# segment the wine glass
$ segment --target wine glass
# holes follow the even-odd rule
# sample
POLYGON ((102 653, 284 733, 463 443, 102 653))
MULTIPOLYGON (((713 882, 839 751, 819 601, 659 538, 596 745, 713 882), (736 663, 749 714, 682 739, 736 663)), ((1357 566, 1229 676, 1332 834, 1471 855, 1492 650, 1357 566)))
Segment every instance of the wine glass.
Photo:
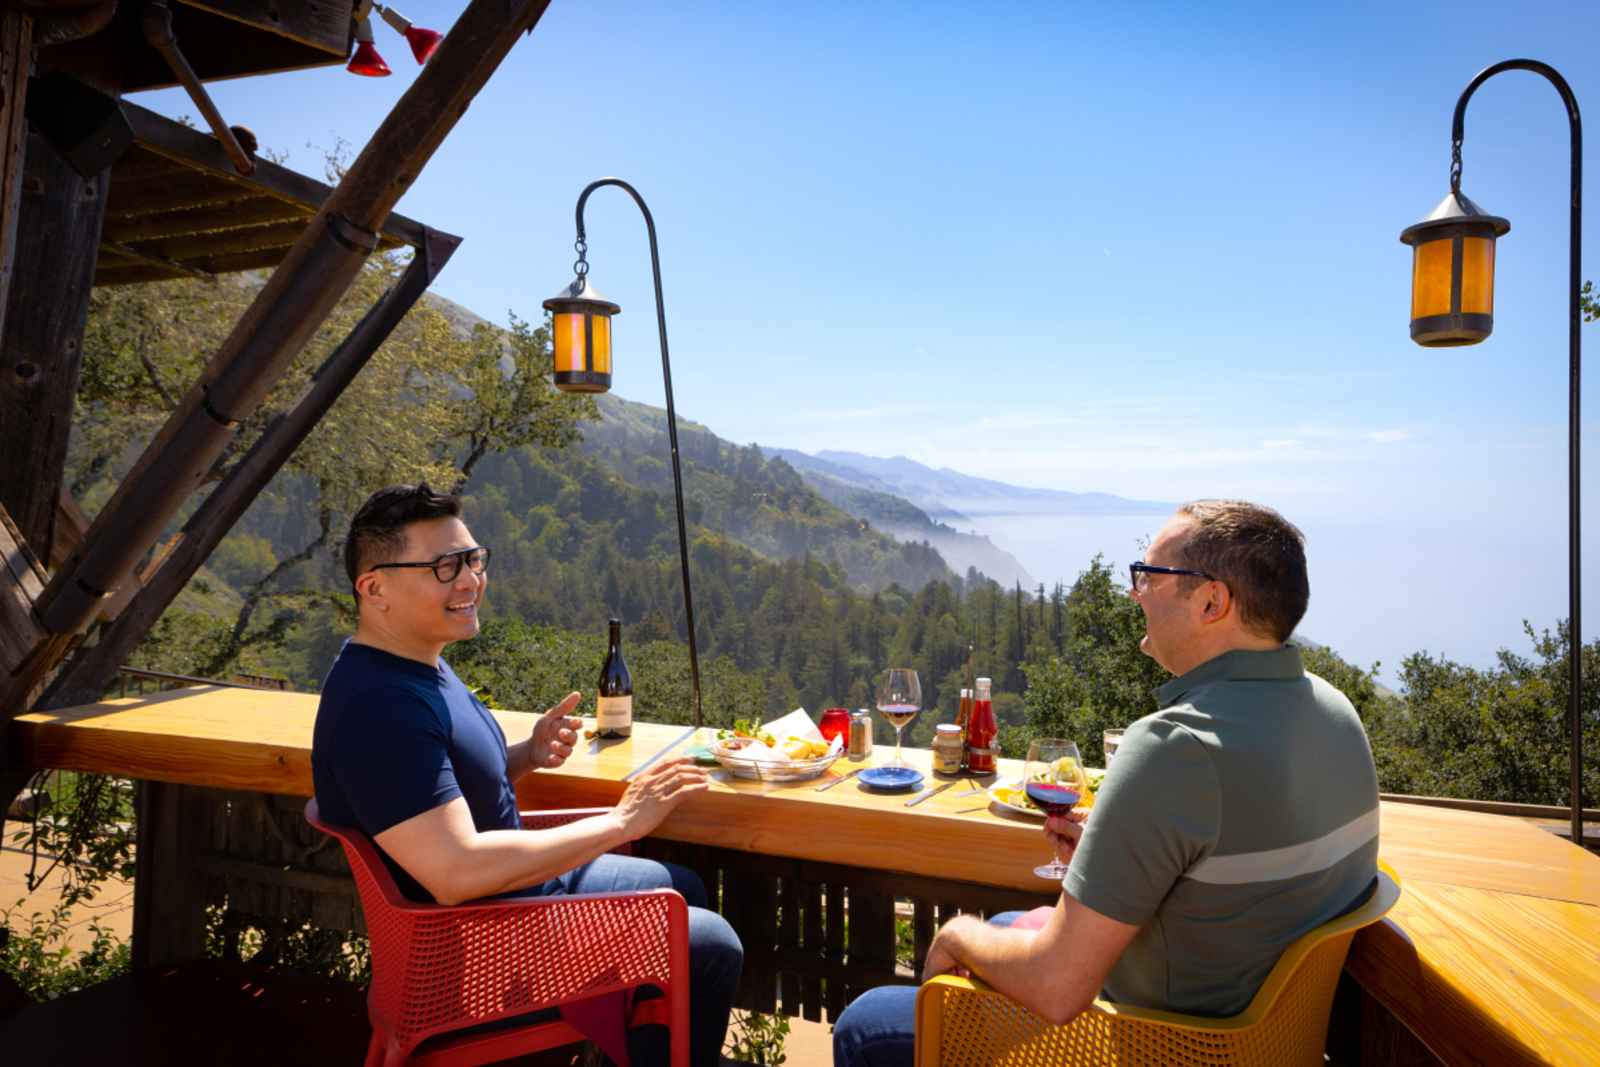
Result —
MULTIPOLYGON (((1030 743, 1024 774, 1024 789, 1029 800, 1049 816, 1063 815, 1070 811, 1089 790, 1078 747, 1070 740, 1058 738, 1036 738, 1030 743)), ((1067 865, 1054 858, 1050 863, 1036 867, 1034 871, 1037 877, 1060 881, 1068 871, 1067 865)))
POLYGON ((919 677, 915 670, 903 668, 892 668, 881 673, 878 679, 876 693, 876 708, 896 730, 896 747, 894 760, 886 766, 897 767, 906 767, 910 766, 901 758, 901 737, 904 727, 913 720, 921 708, 922 696, 919 677))

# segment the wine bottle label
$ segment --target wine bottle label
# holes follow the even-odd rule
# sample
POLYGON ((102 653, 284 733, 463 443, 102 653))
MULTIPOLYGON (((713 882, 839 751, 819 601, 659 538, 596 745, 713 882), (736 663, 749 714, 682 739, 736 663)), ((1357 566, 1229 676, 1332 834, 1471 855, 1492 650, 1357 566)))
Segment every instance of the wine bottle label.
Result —
POLYGON ((598 729, 627 726, 631 725, 632 713, 632 694, 620 696, 597 696, 597 705, 596 724, 598 729))

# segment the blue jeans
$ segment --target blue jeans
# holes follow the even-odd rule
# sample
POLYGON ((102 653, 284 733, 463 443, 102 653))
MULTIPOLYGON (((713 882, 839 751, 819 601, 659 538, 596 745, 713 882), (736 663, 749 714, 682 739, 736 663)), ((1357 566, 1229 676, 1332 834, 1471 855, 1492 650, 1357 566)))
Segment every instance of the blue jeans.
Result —
MULTIPOLYGON (((910 1067, 914 1062, 914 1026, 917 986, 879 986, 866 992, 853 1001, 836 1021, 833 1038, 834 1067, 910 1067)), ((1013 910, 990 917, 989 924, 1006 928, 1024 913, 1013 910)))
MULTIPOLYGON (((736 933, 721 915, 707 909, 707 891, 697 874, 681 866, 635 857, 607 854, 527 892, 539 896, 587 893, 604 893, 665 888, 675 889, 689 905, 688 927, 690 951, 690 1031, 691 1063, 699 1067, 717 1067, 743 963, 743 949, 736 933)), ((669 1044, 664 1026, 641 1026, 629 1032, 629 1055, 634 1065, 666 1064, 669 1060, 669 1044)))

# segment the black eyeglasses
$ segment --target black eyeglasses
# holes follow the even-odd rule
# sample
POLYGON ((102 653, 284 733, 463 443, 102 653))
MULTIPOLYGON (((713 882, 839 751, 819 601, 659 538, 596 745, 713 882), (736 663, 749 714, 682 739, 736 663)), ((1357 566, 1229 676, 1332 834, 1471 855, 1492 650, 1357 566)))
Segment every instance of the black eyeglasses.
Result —
POLYGON ((1165 567, 1147 564, 1142 561, 1136 561, 1129 565, 1131 587, 1135 589, 1143 588, 1144 582, 1139 575, 1144 574, 1167 574, 1199 577, 1209 580, 1220 580, 1205 572, 1191 569, 1165 567))
POLYGON ((428 562, 395 562, 374 565, 370 570, 412 568, 430 568, 440 583, 449 583, 457 579, 464 564, 475 576, 485 574, 490 557, 490 549, 483 547, 474 547, 446 554, 428 562))

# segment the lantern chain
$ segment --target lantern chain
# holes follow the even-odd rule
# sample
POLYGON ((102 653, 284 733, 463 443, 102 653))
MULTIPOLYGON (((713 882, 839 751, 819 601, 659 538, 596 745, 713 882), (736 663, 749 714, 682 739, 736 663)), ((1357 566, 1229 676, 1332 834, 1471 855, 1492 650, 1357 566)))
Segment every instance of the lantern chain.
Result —
POLYGON ((585 239, 580 236, 575 242, 574 247, 578 257, 574 264, 574 270, 576 278, 574 289, 575 293, 581 292, 586 286, 586 277, 589 267, 586 257, 587 247, 585 239))
POLYGON ((1461 155, 1463 141, 1459 138, 1453 138, 1452 143, 1452 158, 1450 176, 1451 192, 1459 195, 1461 184, 1462 160, 1461 155))

